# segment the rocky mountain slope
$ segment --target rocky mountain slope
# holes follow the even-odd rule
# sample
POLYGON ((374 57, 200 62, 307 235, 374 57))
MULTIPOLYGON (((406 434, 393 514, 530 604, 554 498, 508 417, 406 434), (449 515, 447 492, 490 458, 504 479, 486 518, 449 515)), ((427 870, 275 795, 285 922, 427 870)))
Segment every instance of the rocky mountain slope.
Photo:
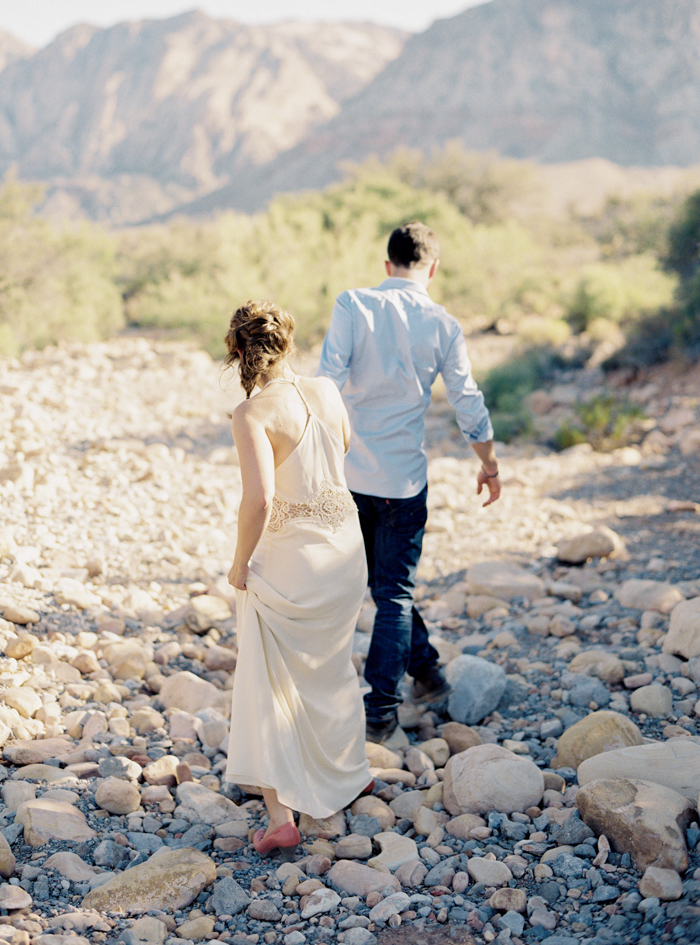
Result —
MULTIPOLYGON (((454 689, 443 707, 401 705, 400 726, 386 745, 366 745, 375 790, 321 823, 300 815, 301 844, 293 864, 257 857, 250 840, 265 819, 259 797, 224 780, 229 731, 247 720, 229 716, 237 656, 235 603, 225 579, 232 555, 241 482, 225 414, 240 395, 235 385, 220 388, 217 364, 188 346, 127 337, 104 344, 51 347, 0 362, 0 900, 9 945, 168 944, 209 940, 272 945, 444 945, 447 941, 525 945, 548 938, 557 943, 696 943, 700 936, 700 828, 700 627, 698 371, 657 370, 628 392, 654 422, 641 446, 603 454, 581 445, 558 455, 529 443, 500 449, 504 488, 500 502, 483 510, 474 491, 475 459, 454 437, 445 403, 435 402, 430 415, 430 515, 419 576, 418 602, 454 689)), ((358 621, 353 660, 361 673, 373 616, 368 599, 358 621)), ((547 393, 560 406, 583 394, 583 375, 547 393)))
POLYGON ((339 177, 338 164, 405 145, 424 149, 457 138, 471 149, 494 149, 506 155, 550 162, 603 158, 625 166, 691 165, 700 153, 700 0, 490 0, 412 36, 368 24, 281 24, 254 27, 190 12, 168 20, 123 23, 106 30, 79 25, 34 54, 9 37, 0 41, 0 131, 0 172, 16 165, 21 176, 49 181, 47 213, 91 216, 116 223, 135 222, 173 211, 204 215, 227 207, 256 210, 275 192, 321 186, 339 177))
POLYGON ((16 60, 28 58, 35 52, 34 48, 23 42, 5 31, 0 30, 0 72, 8 65, 16 60))
POLYGON ((451 139, 461 140, 469 150, 495 149, 504 155, 553 162, 599 157, 624 165, 688 165, 697 163, 700 150, 700 4, 698 0, 493 0, 448 19, 436 21, 428 30, 409 39, 401 54, 331 120, 313 131, 293 149, 257 171, 242 190, 234 183, 207 198, 204 208, 226 203, 251 208, 276 191, 325 185, 338 177, 338 162, 361 159, 371 152, 386 154, 400 145, 426 149, 451 139))
POLYGON ((0 173, 15 165, 21 177, 50 181, 56 210, 82 207, 94 216, 112 215, 115 222, 160 211, 227 182, 295 145, 316 125, 336 115, 341 103, 361 90, 402 47, 405 33, 369 24, 328 24, 284 23, 266 26, 250 26, 193 12, 165 20, 122 23, 106 30, 84 25, 70 29, 45 48, 23 60, 11 42, 0 43, 0 64, 5 46, 15 59, 0 74, 0 173))

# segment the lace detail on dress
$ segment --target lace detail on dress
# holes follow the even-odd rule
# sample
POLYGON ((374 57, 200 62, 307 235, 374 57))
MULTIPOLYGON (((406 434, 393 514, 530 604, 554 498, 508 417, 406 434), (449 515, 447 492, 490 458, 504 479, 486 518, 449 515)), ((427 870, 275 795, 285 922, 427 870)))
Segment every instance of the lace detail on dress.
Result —
POLYGON ((324 479, 318 491, 310 501, 305 503, 291 503, 274 495, 271 516, 268 526, 268 532, 280 532, 289 522, 300 519, 314 520, 336 532, 343 524, 348 514, 357 509, 349 491, 324 479))

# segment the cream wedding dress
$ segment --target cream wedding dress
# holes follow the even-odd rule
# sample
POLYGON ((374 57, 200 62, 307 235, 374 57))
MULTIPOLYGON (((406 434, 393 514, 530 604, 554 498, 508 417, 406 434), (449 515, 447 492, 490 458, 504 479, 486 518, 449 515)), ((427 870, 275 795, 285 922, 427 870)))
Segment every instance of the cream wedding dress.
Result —
POLYGON ((298 445, 275 470, 275 493, 270 522, 252 558, 245 591, 237 591, 238 659, 233 686, 231 725, 226 778, 235 783, 275 789, 282 804, 316 818, 328 817, 351 802, 371 781, 365 753, 365 716, 357 675, 351 660, 352 637, 367 584, 366 560, 357 512, 343 475, 344 447, 339 437, 312 412, 296 380, 278 379, 270 383, 292 383, 307 409, 307 424, 298 445))

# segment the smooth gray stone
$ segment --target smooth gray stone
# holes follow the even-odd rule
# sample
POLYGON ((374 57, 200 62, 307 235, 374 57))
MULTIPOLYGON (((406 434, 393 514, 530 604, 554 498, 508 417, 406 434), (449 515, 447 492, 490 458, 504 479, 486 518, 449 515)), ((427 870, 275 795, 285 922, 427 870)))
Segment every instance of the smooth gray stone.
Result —
POLYGON ((235 915, 243 911, 250 902, 250 897, 243 887, 230 877, 226 877, 215 883, 213 894, 209 900, 215 915, 235 915))
POLYGON ((506 689, 507 683, 506 674, 502 667, 480 657, 463 654, 450 662, 447 667, 446 676, 453 688, 448 700, 448 714, 452 720, 469 725, 475 725, 496 709, 506 689))

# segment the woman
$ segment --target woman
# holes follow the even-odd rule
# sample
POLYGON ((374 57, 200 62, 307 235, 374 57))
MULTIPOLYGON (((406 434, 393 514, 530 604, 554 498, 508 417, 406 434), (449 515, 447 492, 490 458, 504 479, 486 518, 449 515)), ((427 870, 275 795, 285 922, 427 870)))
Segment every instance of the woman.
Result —
POLYGON ((321 819, 343 808, 367 787, 370 777, 364 743, 365 721, 357 676, 351 661, 352 638, 367 579, 364 549, 356 509, 345 484, 343 463, 350 436, 348 417, 336 386, 327 378, 301 378, 288 365, 293 348, 293 319, 281 308, 265 301, 245 303, 232 315, 226 339, 226 365, 237 364, 246 399, 232 413, 232 432, 240 460, 242 491, 235 558, 227 579, 237 590, 239 656, 233 686, 231 731, 226 777, 233 782, 260 787, 269 815, 268 828, 257 832, 253 845, 261 856, 277 849, 290 859, 300 839, 293 817, 294 809, 321 819))

